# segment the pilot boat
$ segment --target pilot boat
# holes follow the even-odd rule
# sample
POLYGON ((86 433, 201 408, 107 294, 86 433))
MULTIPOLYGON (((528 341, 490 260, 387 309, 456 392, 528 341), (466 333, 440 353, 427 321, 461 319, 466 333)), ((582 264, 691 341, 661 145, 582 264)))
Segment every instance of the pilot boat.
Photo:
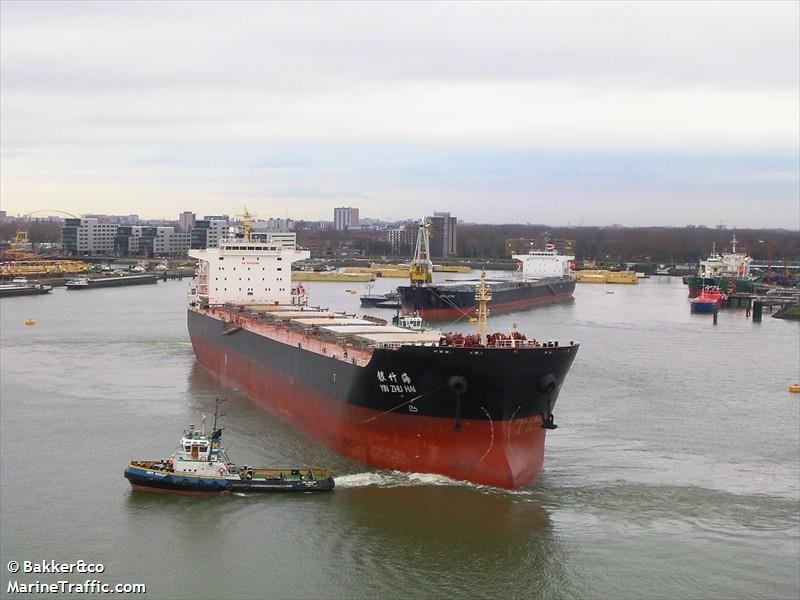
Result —
POLYGON ((177 451, 166 460, 135 460, 130 462, 123 473, 135 490, 155 492, 201 493, 258 492, 291 491, 298 492, 328 491, 334 488, 334 480, 329 470, 311 467, 293 468, 256 468, 245 465, 238 467, 230 460, 222 444, 222 428, 217 428, 217 415, 215 411, 214 426, 210 435, 206 434, 205 423, 199 431, 193 424, 183 432, 177 451))
POLYGON ((722 292, 718 286, 704 286, 702 292, 696 297, 690 299, 691 312, 700 313, 711 313, 720 308, 724 302, 726 295, 722 292))

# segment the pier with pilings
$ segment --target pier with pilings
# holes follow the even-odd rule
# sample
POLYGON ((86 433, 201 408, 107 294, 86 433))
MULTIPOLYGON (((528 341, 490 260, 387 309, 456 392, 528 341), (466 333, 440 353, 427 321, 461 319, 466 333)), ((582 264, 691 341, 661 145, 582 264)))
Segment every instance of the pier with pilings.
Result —
POLYGON ((737 293, 727 298, 725 302, 726 306, 746 307, 746 316, 752 318, 753 322, 761 322, 764 310, 766 307, 771 314, 775 309, 782 310, 800 302, 800 290, 796 289, 772 289, 765 293, 737 293))

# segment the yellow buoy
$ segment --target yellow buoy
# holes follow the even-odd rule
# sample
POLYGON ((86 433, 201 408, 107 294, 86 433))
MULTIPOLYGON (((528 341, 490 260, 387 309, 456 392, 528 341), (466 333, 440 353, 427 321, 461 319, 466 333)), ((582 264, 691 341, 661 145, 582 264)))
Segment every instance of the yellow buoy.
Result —
POLYGON ((789 385, 789 391, 793 393, 800 393, 800 384, 793 384, 789 385))
POLYGON ((27 319, 26 321, 25 319, 25 324, 30 326, 35 324, 35 320, 31 319, 27 319))

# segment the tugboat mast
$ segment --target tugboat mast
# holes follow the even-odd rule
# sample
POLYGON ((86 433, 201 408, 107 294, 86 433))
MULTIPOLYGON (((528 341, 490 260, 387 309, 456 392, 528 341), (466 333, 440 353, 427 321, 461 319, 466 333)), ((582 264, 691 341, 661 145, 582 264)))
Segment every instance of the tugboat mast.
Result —
POLYGON ((488 339, 488 317, 489 315, 488 302, 493 298, 489 287, 486 283, 485 276, 485 271, 482 271, 478 287, 476 288, 475 299, 478 304, 477 314, 478 324, 478 332, 480 339, 482 345, 486 346, 488 339))
POLYGON ((424 217, 420 223, 419 228, 414 256, 411 262, 409 273, 411 286, 423 286, 432 283, 432 277, 433 265, 430 259, 430 253, 428 227, 427 221, 424 217))
POLYGON ((217 424, 218 426, 218 418, 225 415, 219 413, 219 404, 225 400, 218 397, 215 400, 215 405, 214 420, 212 432, 218 432, 217 424))

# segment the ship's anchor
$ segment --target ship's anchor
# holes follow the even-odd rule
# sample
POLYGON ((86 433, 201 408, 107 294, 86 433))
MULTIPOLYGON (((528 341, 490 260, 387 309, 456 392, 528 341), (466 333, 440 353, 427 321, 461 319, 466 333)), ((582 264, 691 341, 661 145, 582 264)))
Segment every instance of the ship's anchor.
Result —
POLYGON ((554 430, 558 427, 554 422, 554 416, 552 412, 553 404, 553 394, 557 388, 557 380, 553 374, 546 374, 539 382, 537 386, 540 391, 548 395, 548 414, 543 413, 542 416, 543 421, 542 428, 550 430, 554 430))
POLYGON ((459 375, 455 375, 448 378, 447 385, 452 394, 456 394, 456 407, 454 431, 459 432, 463 429, 462 428, 460 419, 461 415, 461 395, 466 392, 468 388, 468 384, 465 378, 459 375))

